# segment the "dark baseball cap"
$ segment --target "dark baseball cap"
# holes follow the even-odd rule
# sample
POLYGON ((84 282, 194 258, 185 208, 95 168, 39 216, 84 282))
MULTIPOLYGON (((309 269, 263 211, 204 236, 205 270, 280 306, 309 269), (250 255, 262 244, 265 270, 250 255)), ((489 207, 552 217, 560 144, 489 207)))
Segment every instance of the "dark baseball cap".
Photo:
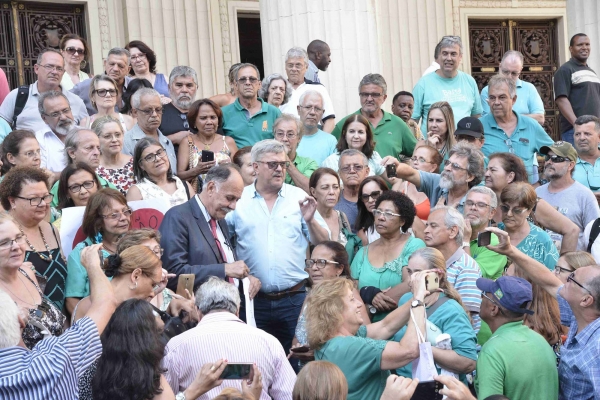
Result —
POLYGON ((454 133, 455 136, 462 135, 470 136, 476 138, 480 138, 484 136, 484 131, 483 126, 479 119, 472 117, 465 117, 458 122, 456 131, 454 133))
POLYGON ((490 279, 482 278, 477 279, 476 284, 478 288, 484 292, 491 294, 494 299, 502 306, 508 310, 516 313, 533 315, 534 312, 521 306, 533 300, 532 287, 528 281, 519 277, 507 276, 503 276, 494 281, 490 279))
POLYGON ((542 146, 540 149, 540 154, 547 155, 549 151, 553 151, 556 155, 567 158, 571 161, 576 162, 578 157, 577 151, 575 149, 570 143, 563 141, 559 141, 550 146, 542 146))

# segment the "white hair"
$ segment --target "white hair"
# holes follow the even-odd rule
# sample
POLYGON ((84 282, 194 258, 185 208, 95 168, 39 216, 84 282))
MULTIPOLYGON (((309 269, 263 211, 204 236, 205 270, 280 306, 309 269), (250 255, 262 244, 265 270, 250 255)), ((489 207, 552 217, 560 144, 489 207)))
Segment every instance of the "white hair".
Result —
POLYGON ((19 342, 21 337, 21 332, 18 318, 19 314, 19 309, 17 305, 9 295, 0 289, 0 303, 3 307, 0 307, 0 349, 16 346, 19 342))
POLYGON ((256 143, 252 148, 251 153, 251 162, 257 162, 261 160, 264 154, 277 154, 286 153, 285 145, 273 139, 266 139, 256 143))
POLYGON ((431 214, 436 211, 441 210, 445 211, 444 219, 444 223, 447 229, 450 229, 454 227, 458 227, 458 232, 455 238, 456 243, 461 244, 463 241, 465 224, 464 217, 460 214, 456 208, 449 206, 438 206, 431 210, 431 214))
POLYGON ((467 196, 468 198, 468 194, 472 192, 487 195, 490 197, 490 206, 493 210, 497 208, 497 197, 494 191, 493 191, 489 188, 485 186, 474 186, 467 192, 467 196))
POLYGON ((322 105, 323 107, 324 101, 323 97, 321 93, 315 90, 307 90, 300 96, 299 101, 299 105, 302 106, 304 105, 304 101, 307 96, 318 96, 321 100, 322 105))
POLYGON ((137 90, 132 96, 130 101, 132 107, 137 109, 140 107, 141 103, 141 97, 146 96, 155 96, 159 98, 160 98, 160 94, 154 89, 150 88, 145 88, 145 87, 137 90))
POLYGON ((204 316, 210 312, 210 311, 221 310, 227 311, 233 314, 237 314, 240 304, 240 298, 239 293, 236 287, 223 279, 213 276, 211 276, 207 281, 200 286, 196 293, 196 304, 204 316))

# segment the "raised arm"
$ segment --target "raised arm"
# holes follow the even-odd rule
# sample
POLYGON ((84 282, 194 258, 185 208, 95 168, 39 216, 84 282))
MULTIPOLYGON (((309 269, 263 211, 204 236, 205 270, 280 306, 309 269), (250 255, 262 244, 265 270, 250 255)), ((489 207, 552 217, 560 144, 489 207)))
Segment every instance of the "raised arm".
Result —
POLYGON ((403 179, 412 183, 419 189, 421 185, 421 181, 419 171, 406 164, 402 163, 397 159, 391 156, 385 156, 382 161, 381 164, 385 166, 391 164, 396 164, 396 170, 397 178, 403 179))
POLYGON ((577 247, 580 230, 577 225, 568 218, 553 207, 543 199, 539 199, 537 203, 535 215, 536 220, 545 228, 547 228, 554 232, 561 234, 563 237, 561 247, 561 254, 572 251, 576 251, 577 247))

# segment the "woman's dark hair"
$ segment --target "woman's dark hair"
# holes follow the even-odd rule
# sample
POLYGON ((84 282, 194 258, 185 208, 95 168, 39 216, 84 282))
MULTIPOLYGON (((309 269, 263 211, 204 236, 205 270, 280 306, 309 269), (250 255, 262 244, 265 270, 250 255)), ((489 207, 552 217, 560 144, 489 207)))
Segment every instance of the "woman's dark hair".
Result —
POLYGON ((82 230, 86 237, 93 239, 99 233, 103 233, 104 219, 102 216, 105 208, 110 207, 111 200, 114 200, 127 207, 127 201, 124 195, 120 191, 109 188, 104 188, 99 190, 90 197, 86 206, 82 223, 82 230))
POLYGON ((338 141, 337 148, 338 153, 341 154, 345 150, 349 148, 346 138, 347 129, 350 124, 354 122, 359 122, 365 126, 366 136, 366 142, 361 151, 366 155, 368 159, 371 159, 375 146, 373 131, 369 122, 365 117, 360 114, 354 114, 347 118, 342 127, 342 132, 338 141))
POLYGON ((138 90, 142 88, 153 88, 151 82, 146 79, 141 79, 137 78, 133 79, 128 83, 126 88, 124 88, 122 96, 123 106, 119 111, 124 114, 129 114, 132 108, 131 105, 131 98, 134 93, 138 90))
MULTIPOLYGON (((137 48, 139 51, 145 55, 148 61, 149 65, 149 72, 156 73, 156 55, 152 49, 143 42, 138 40, 135 40, 128 43, 124 48, 130 51, 132 47, 133 48, 137 48)), ((130 72, 130 76, 135 76, 135 73, 131 67, 130 72)))
POLYGON ((156 395, 162 393, 160 382, 161 374, 165 372, 160 366, 164 353, 165 343, 156 325, 152 307, 148 302, 138 299, 128 299, 117 307, 101 336, 102 348, 102 354, 98 360, 95 374, 92 380, 92 393, 95 400, 129 399, 142 400, 151 399, 156 395))
POLYGON ((380 204, 384 201, 391 201, 394 205, 397 210, 397 212, 405 222, 401 228, 402 232, 406 232, 412 225, 414 221, 416 214, 416 210, 413 201, 407 196, 399 192, 393 190, 389 190, 382 193, 380 197, 376 200, 375 207, 378 208, 380 204))
POLYGON ((201 106, 206 105, 210 106, 214 111, 218 119, 218 126, 221 127, 223 119, 223 114, 220 107, 210 99, 205 98, 193 102, 188 111, 187 117, 190 127, 195 134, 198 131, 196 125, 196 120, 201 106))
POLYGON ((70 33, 62 36, 62 37, 59 44, 59 48, 64 51, 66 50, 66 45, 67 41, 72 40, 78 40, 82 42, 84 49, 83 59, 81 68, 84 68, 87 62, 87 58, 89 55, 89 48, 86 40, 77 34, 70 33))
POLYGON ((36 139, 34 131, 24 129, 22 130, 15 130, 9 133, 5 138, 1 145, 1 159, 3 164, 0 171, 1 171, 2 175, 6 174, 14 165, 9 162, 7 158, 7 154, 9 153, 15 156, 20 153, 20 146, 23 140, 30 138, 32 139, 36 139))
MULTIPOLYGON (((146 171, 141 168, 142 156, 143 151, 150 146, 155 145, 161 147, 165 152, 165 157, 168 161, 168 157, 166 151, 160 142, 153 138, 149 137, 144 137, 137 142, 134 149, 133 162, 133 168, 134 176, 137 183, 141 182, 145 178, 154 183, 149 177, 146 171)), ((167 182, 175 182, 173 175, 172 168, 176 168, 176 166, 170 166, 167 172, 167 182)))
POLYGON ((242 169, 243 166, 242 157, 247 154, 251 154, 252 146, 245 146, 237 151, 233 157, 232 162, 242 169))
POLYGON ((365 205, 362 201, 361 197, 363 193, 364 186, 370 182, 374 182, 378 184, 382 192, 382 193, 389 190, 386 183, 384 179, 379 176, 369 176, 362 181, 359 188, 358 192, 359 198, 357 202, 358 214, 355 223, 355 229, 358 231, 362 229, 366 231, 374 226, 374 217, 372 213, 368 211, 365 205))
POLYGON ((42 169, 26 166, 19 166, 11 169, 4 177, 0 185, 0 201, 4 210, 10 210, 11 206, 9 198, 19 196, 25 184, 43 182, 50 191, 50 187, 47 174, 42 169))
POLYGON ((58 202, 57 209, 61 210, 65 208, 74 207, 74 202, 69 196, 68 180, 73 175, 80 171, 86 171, 92 176, 97 189, 100 190, 102 187, 95 170, 85 163, 80 162, 75 164, 70 164, 65 167, 61 173, 58 183, 57 200, 58 202))
POLYGON ((325 175, 331 175, 337 179, 338 183, 339 186, 340 182, 340 179, 338 173, 336 173, 333 169, 325 167, 320 167, 312 173, 310 178, 309 179, 309 188, 316 188, 317 185, 319 180, 325 175))
POLYGON ((336 262, 343 266, 342 272, 340 276, 351 278, 349 267, 349 258, 348 253, 345 248, 342 244, 336 241, 323 241, 318 244, 315 248, 319 246, 324 246, 331 250, 334 254, 332 261, 336 262))
POLYGON ((514 154, 506 152, 502 152, 498 153, 494 153, 489 156, 489 162, 493 159, 498 159, 502 165, 502 167, 507 173, 513 172, 515 175, 514 180, 510 183, 523 182, 528 182, 528 176, 523 160, 519 157, 514 154))

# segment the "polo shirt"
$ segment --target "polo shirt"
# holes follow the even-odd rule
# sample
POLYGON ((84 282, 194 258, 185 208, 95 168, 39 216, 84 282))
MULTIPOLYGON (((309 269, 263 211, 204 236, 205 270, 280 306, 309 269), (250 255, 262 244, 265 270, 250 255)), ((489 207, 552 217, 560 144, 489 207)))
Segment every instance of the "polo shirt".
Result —
MULTIPOLYGON (((293 163, 299 171, 300 173, 309 178, 315 170, 319 167, 317 163, 313 160, 309 158, 296 155, 295 159, 294 159, 293 163)), ((289 174, 290 173, 286 173, 285 183, 295 186, 296 185, 289 174)))
POLYGON ((524 325, 522 321, 505 323, 497 329, 482 348, 477 363, 477 374, 474 382, 479 400, 495 394, 503 395, 511 399, 544 400, 556 400, 558 396, 558 376, 556 366, 556 357, 551 347, 541 335, 524 325))
MULTIPOLYGON (((376 128, 371 124, 374 136, 374 140, 376 144, 375 149, 382 157, 390 156, 397 158, 401 154, 407 157, 411 157, 417 141, 411 131, 403 120, 396 116, 381 109, 383 116, 376 128)), ((338 140, 341 134, 343 125, 348 117, 361 113, 361 108, 355 112, 345 117, 337 123, 332 133, 338 140)))
POLYGON ((594 165, 584 160, 583 160, 578 157, 576 162, 574 171, 572 175, 573 179, 585 186, 594 192, 598 192, 600 189, 600 157, 595 160, 594 165))
MULTIPOLYGON (((481 247, 477 245, 477 239, 475 239, 470 241, 470 250, 471 256, 477 263, 481 271, 482 277, 494 280, 502 276, 505 267, 507 263, 507 258, 506 256, 493 251, 484 246, 481 247)), ((492 232, 490 244, 494 246, 499 244, 499 238, 492 232)))
MULTIPOLYGON (((516 113, 523 114, 544 114, 545 112, 543 102, 536 88, 533 84, 518 79, 516 83, 516 89, 517 99, 512 108, 516 113)), ((490 113, 490 108, 488 102, 487 103, 489 86, 485 86, 481 92, 482 117, 490 113)))
MULTIPOLYGON (((59 180, 57 180, 52 187, 50 191, 50 193, 54 195, 53 199, 51 203, 51 207, 57 207, 58 205, 58 192, 59 180)), ((118 190, 117 187, 110 182, 100 176, 100 175, 96 174, 102 188, 109 188, 113 189, 118 190)))
POLYGON ((457 290, 461 297, 465 308, 471 312, 472 325, 475 333, 479 332, 481 321, 479 314, 481 302, 481 292, 476 284, 477 279, 481 277, 481 271, 476 261, 463 250, 460 246, 451 257, 446 260, 447 280, 457 290))
POLYGON ((61 172, 66 167, 67 163, 66 156, 64 152, 65 146, 59 137, 46 125, 45 129, 40 130, 35 133, 36 138, 40 146, 41 152, 41 168, 46 168, 53 172, 61 172))
MULTIPOLYGON (((417 189, 417 190, 426 194, 430 201, 431 209, 436 207, 440 197, 444 197, 444 204, 447 205, 448 197, 448 189, 442 189, 439 184, 441 178, 441 174, 427 172, 423 171, 419 171, 421 181, 421 185, 417 189)), ((464 208, 464 204, 466 200, 466 192, 456 208, 463 215, 464 208)))
MULTIPOLYGON (((38 90, 37 81, 29 85, 29 89, 28 98, 24 108, 17 118, 16 125, 16 129, 28 129, 34 132, 48 128, 46 124, 42 119, 38 107, 38 101, 40 94, 38 90)), ((74 94, 61 88, 60 89, 67 98, 69 102, 72 113, 77 125, 84 118, 88 117, 85 105, 81 98, 74 94)), ((0 106, 0 116, 11 124, 13 119, 15 106, 18 92, 18 88, 11 91, 0 106)))
MULTIPOLYGON (((122 153, 133 156, 136 143, 148 135, 136 124, 133 128, 125 133, 122 153)), ((158 139, 167 153, 171 169, 175 176, 177 172, 177 160, 174 146, 172 142, 158 130, 158 139)))
POLYGON ((421 118, 421 131, 426 138, 427 132, 427 118, 431 105, 437 102, 444 101, 448 102, 451 106, 453 111, 455 126, 462 118, 477 115, 482 113, 481 103, 478 86, 473 78, 469 75, 461 71, 457 71, 457 75, 452 78, 445 78, 440 76, 436 73, 432 73, 425 75, 418 81, 413 90, 414 102, 414 107, 413 114, 411 118, 417 121, 421 118))
MULTIPOLYGON (((576 118, 582 115, 593 115, 600 118, 600 80, 593 69, 584 64, 582 64, 574 58, 572 58, 561 66, 554 75, 554 91, 555 99, 564 96, 568 98, 576 118)), ((560 132, 562 133, 574 128, 562 114, 560 116, 560 132)))
POLYGON ((233 103, 222 108, 223 116, 223 131, 225 135, 233 138, 238 148, 248 146, 252 146, 259 141, 267 139, 273 139, 273 125, 276 119, 281 116, 281 112, 278 108, 267 103, 263 100, 259 98, 257 100, 261 102, 261 109, 254 115, 248 117, 248 111, 241 104, 237 98, 233 103))
POLYGON ((529 178, 530 183, 535 183, 533 180, 533 170, 538 167, 534 165, 534 161, 535 153, 539 153, 542 146, 552 146, 554 142, 539 123, 532 118, 521 115, 513 111, 517 118, 517 125, 510 138, 498 125, 492 113, 480 118, 484 130, 485 142, 481 150, 488 157, 497 152, 510 152, 520 157, 524 162, 529 178))
POLYGON ((325 159, 336 152, 337 141, 334 136, 319 129, 315 134, 310 135, 304 134, 301 139, 296 151, 298 155, 310 158, 317 162, 318 165, 321 165, 325 159))

